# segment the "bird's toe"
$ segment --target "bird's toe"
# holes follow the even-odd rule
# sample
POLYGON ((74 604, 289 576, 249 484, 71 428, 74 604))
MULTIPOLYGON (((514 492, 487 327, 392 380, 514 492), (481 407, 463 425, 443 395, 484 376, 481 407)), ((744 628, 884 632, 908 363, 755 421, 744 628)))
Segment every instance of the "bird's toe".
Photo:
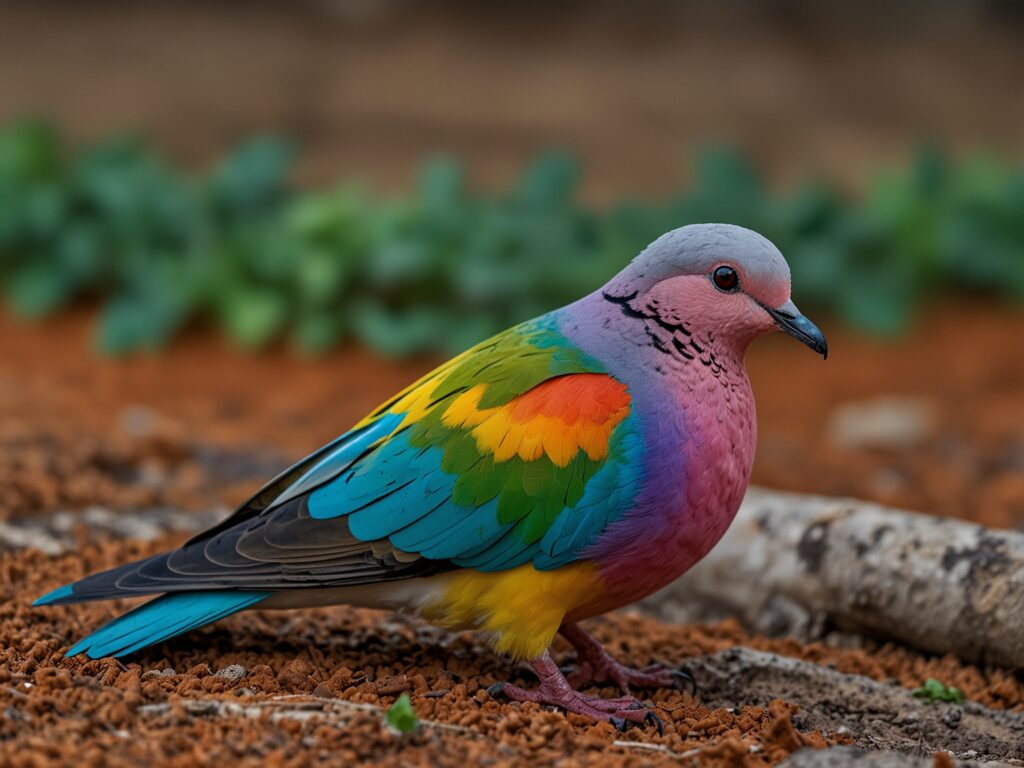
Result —
POLYGON ((487 687, 486 692, 492 699, 499 700, 506 699, 505 690, 506 683, 501 681, 494 683, 487 687))
POLYGON ((659 736, 664 735, 664 724, 660 717, 655 712, 648 710, 645 716, 645 722, 649 724, 653 724, 657 729, 659 736))
POLYGON ((678 668, 669 672, 674 682, 674 686, 680 690, 689 690, 692 696, 697 694, 698 688, 696 681, 690 672, 684 668, 678 668))

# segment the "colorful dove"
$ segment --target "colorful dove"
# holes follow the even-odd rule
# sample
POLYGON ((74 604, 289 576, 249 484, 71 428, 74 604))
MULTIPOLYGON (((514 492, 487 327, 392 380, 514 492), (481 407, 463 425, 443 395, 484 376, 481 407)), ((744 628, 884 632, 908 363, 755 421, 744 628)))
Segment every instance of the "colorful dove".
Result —
POLYGON ((653 718, 629 693, 630 686, 666 686, 689 680, 685 673, 654 666, 635 671, 616 662, 577 622, 638 600, 678 577, 711 550, 731 523, 749 482, 756 439, 755 405, 743 361, 753 339, 779 327, 825 356, 826 339, 790 302, 790 271, 780 252, 762 236, 734 225, 691 225, 662 235, 603 288, 564 308, 511 328, 454 358, 378 408, 355 427, 274 479, 229 518, 175 550, 91 576, 38 599, 36 606, 160 594, 72 646, 67 655, 122 656, 248 608, 290 608, 340 603, 412 611, 444 627, 480 629, 499 652, 530 662, 541 683, 535 690, 497 684, 491 693, 548 704, 622 725, 653 718), (547 652, 559 631, 578 650, 579 666, 567 680, 547 652), (601 680, 618 684, 625 696, 606 700, 576 689, 601 680))

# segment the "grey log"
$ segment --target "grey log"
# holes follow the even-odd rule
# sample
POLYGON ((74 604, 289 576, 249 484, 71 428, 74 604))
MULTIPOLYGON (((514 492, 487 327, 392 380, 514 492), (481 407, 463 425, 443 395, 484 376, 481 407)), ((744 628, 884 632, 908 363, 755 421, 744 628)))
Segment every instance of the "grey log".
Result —
POLYGON ((697 567, 645 603, 645 607, 671 619, 707 617, 709 606, 715 615, 736 615, 747 625, 761 632, 800 634, 800 622, 813 622, 825 617, 840 628, 892 638, 926 651, 954 654, 965 660, 1024 668, 1024 533, 996 530, 956 520, 911 513, 864 502, 750 489, 733 525, 719 544, 697 567))

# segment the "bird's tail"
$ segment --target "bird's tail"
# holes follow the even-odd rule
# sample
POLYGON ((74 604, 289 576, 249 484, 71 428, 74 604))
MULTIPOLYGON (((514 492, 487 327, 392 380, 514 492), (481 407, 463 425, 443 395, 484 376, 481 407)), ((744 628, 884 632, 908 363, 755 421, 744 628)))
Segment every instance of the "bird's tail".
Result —
POLYGON ((260 602, 271 594, 266 592, 236 591, 201 591, 169 594, 161 596, 117 618, 77 643, 66 653, 67 658, 82 653, 93 659, 109 656, 120 657, 213 622, 260 602))
POLYGON ((81 602, 143 596, 143 595, 174 591, 190 591, 182 588, 180 584, 174 584, 165 589, 157 582, 150 585, 150 589, 138 588, 125 588, 122 584, 123 578, 137 575, 140 570, 149 567, 156 569, 165 564, 171 553, 167 552, 145 558, 88 576, 78 581, 60 587, 38 598, 32 603, 33 607, 71 604, 81 602))

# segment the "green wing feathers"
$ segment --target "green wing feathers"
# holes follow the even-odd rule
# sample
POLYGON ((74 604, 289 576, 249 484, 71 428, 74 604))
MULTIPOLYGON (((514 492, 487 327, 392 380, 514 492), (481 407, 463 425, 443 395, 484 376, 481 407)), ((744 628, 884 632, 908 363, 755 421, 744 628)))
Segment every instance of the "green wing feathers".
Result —
POLYGON ((370 416, 359 429, 385 418, 402 418, 393 432, 356 465, 310 495, 309 509, 314 519, 347 515, 352 534, 363 540, 387 539, 398 549, 486 570, 498 570, 533 561, 536 566, 550 568, 572 561, 621 511, 636 489, 634 454, 638 443, 630 421, 630 396, 625 386, 605 372, 600 364, 569 344, 557 331, 538 323, 517 327, 473 349, 430 374, 370 416))

